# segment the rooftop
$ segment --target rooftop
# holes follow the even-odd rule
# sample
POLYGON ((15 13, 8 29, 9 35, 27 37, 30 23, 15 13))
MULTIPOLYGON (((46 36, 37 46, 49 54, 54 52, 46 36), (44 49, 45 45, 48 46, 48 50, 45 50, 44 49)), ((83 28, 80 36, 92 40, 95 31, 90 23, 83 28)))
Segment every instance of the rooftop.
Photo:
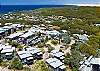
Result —
POLYGON ((100 65, 100 58, 92 58, 90 62, 91 64, 95 64, 100 65))
POLYGON ((26 38, 33 35, 35 33, 30 32, 28 32, 20 36, 21 37, 26 38))
POLYGON ((9 36, 7 36, 7 38, 11 38, 11 39, 21 35, 23 34, 23 31, 15 33, 14 33, 9 36))
POLYGON ((61 68, 63 68, 59 66, 63 66, 64 69, 64 63, 63 63, 59 60, 55 58, 50 58, 46 60, 47 63, 54 68, 59 68, 57 67, 61 68))
POLYGON ((22 59, 32 57, 32 53, 31 55, 28 51, 19 51, 17 52, 20 58, 22 59))

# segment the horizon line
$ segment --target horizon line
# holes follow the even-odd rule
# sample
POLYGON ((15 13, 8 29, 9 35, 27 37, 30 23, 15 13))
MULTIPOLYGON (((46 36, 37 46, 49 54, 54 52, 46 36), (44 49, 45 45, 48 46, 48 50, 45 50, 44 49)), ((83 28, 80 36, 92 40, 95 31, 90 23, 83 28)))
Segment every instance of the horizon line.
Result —
MULTIPOLYGON (((60 4, 63 5, 67 5, 80 6, 95 6, 100 7, 100 4, 60 4)), ((33 5, 31 4, 0 4, 3 5, 33 5)), ((59 4, 40 4, 42 5, 61 5, 59 4)), ((38 4, 36 4, 36 5, 40 5, 38 4)), ((34 5, 35 5, 35 4, 34 4, 34 5)))

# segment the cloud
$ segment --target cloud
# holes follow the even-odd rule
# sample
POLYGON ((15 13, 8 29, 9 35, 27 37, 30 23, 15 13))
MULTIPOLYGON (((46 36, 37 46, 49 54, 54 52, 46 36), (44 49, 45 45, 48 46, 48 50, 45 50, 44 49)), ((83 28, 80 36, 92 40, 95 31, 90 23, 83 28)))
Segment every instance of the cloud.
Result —
POLYGON ((100 7, 100 4, 65 4, 67 5, 71 5, 82 6, 95 6, 100 7))

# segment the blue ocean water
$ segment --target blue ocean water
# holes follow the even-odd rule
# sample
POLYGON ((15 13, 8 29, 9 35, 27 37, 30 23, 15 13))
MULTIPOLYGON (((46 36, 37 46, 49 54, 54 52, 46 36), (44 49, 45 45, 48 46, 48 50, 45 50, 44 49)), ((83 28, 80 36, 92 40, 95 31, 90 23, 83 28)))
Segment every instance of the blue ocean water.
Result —
POLYGON ((4 13, 16 11, 29 10, 37 9, 38 8, 42 8, 55 7, 63 7, 65 5, 0 5, 0 13, 4 13))

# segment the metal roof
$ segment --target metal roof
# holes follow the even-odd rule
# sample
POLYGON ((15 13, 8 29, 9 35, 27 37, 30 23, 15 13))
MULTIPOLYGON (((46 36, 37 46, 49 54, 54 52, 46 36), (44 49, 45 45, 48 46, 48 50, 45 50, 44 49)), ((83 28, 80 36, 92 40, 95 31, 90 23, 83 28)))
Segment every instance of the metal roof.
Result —
POLYGON ((21 35, 24 34, 22 30, 21 32, 14 33, 9 36, 7 36, 7 38, 11 38, 11 39, 21 35))
POLYGON ((3 31, 0 30, 0 33, 6 32, 2 30, 3 31))
POLYGON ((12 24, 11 26, 15 28, 16 27, 21 27, 25 25, 17 24, 12 24))
POLYGON ((52 50, 51 53, 51 55, 62 59, 64 58, 64 53, 60 52, 58 51, 60 50, 52 50))
POLYGON ((32 57, 32 54, 28 53, 30 52, 24 51, 19 51, 17 52, 20 58, 22 59, 32 57))
POLYGON ((91 64, 95 64, 100 65, 100 58, 92 58, 90 62, 91 64))
POLYGON ((60 51, 58 50, 52 50, 51 53, 55 53, 54 54, 60 51))
POLYGON ((12 53, 7 53, 4 55, 12 55, 12 53))
POLYGON ((26 38, 33 35, 35 33, 31 32, 28 32, 20 36, 21 37, 26 38))
POLYGON ((2 28, 7 29, 11 29, 13 27, 9 26, 5 26, 2 28))
POLYGON ((54 56, 59 57, 63 56, 65 54, 61 52, 57 52, 59 53, 55 53, 54 56))
POLYGON ((30 47, 28 48, 26 48, 26 50, 33 54, 41 52, 38 48, 30 47))
POLYGON ((60 33, 58 31, 54 30, 52 31, 46 31, 45 33, 49 35, 59 35, 60 33))
POLYGON ((13 49, 4 49, 6 50, 2 50, 1 53, 6 53, 13 52, 15 50, 13 49))
POLYGON ((63 65, 58 68, 62 69, 65 69, 66 67, 67 66, 63 65))
POLYGON ((50 58, 46 60, 47 63, 54 68, 57 68, 63 65, 65 63, 63 63, 59 60, 55 58, 50 58))
POLYGON ((50 58, 45 61, 50 64, 51 63, 57 61, 59 59, 54 58, 50 58))
POLYGON ((18 53, 17 51, 18 55, 25 54, 28 52, 26 51, 18 51, 18 53))
POLYGON ((60 66, 64 64, 60 61, 58 60, 49 64, 51 65, 51 66, 55 68, 59 67, 60 66))

